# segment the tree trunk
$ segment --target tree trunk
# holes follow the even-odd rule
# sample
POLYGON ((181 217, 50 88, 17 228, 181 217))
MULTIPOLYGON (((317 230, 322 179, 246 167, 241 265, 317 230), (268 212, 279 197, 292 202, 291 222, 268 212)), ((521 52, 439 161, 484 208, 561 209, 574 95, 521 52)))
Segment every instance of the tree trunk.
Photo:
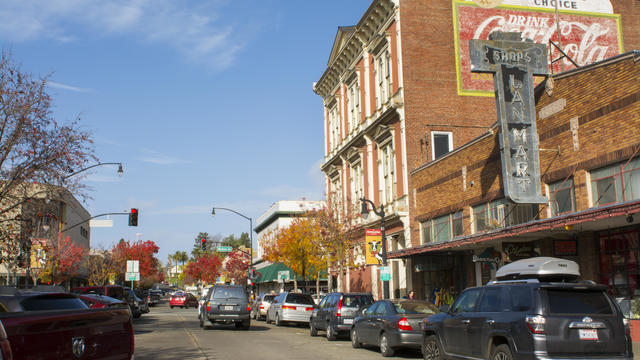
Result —
POLYGON ((321 273, 322 272, 318 271, 316 281, 316 295, 317 297, 320 293, 320 279, 321 273))
POLYGON ((297 275, 298 274, 294 273, 294 292, 296 292, 298 288, 297 281, 297 275))

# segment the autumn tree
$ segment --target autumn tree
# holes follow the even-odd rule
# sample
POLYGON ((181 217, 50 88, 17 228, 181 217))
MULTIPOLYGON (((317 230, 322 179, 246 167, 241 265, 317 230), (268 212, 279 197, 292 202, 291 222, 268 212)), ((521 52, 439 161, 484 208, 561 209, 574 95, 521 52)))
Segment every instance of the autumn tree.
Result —
POLYGON ((54 284, 62 282, 76 276, 85 258, 86 249, 74 243, 70 237, 58 232, 57 239, 48 239, 45 245, 46 262, 39 276, 42 281, 50 281, 54 284))
MULTIPOLYGON (((80 128, 78 119, 65 123, 54 120, 52 110, 53 102, 47 91, 47 77, 35 78, 30 74, 24 72, 13 62, 9 53, 3 51, 0 57, 0 251, 1 259, 10 268, 23 267, 30 251, 31 239, 36 227, 30 214, 38 212, 61 199, 64 192, 68 191, 86 197, 86 189, 80 182, 79 176, 63 183, 64 176, 84 167, 91 161, 96 161, 90 134, 80 128)), ((59 239, 54 228, 49 238, 53 241, 59 239)))
POLYGON ((249 267, 250 261, 250 257, 248 253, 244 250, 239 249, 235 249, 228 254, 226 260, 224 268, 225 272, 225 276, 233 280, 235 284, 247 284, 247 274, 249 267))
POLYGON ((221 259, 215 254, 207 253, 188 263, 184 271, 186 280, 190 280, 190 282, 196 282, 200 280, 206 283, 215 283, 216 279, 220 276, 222 264, 221 259))
POLYGON ((159 251, 159 247, 151 240, 142 241, 142 240, 132 242, 122 239, 112 248, 112 253, 114 257, 114 266, 116 274, 116 283, 123 283, 126 270, 126 262, 129 260, 139 260, 139 270, 141 279, 148 277, 155 277, 161 268, 158 260, 155 256, 159 251))
POLYGON ((93 286, 105 285, 109 283, 109 280, 115 277, 115 265, 114 267, 115 259, 110 252, 102 250, 95 250, 88 256, 88 269, 89 273, 88 280, 90 285, 93 286))

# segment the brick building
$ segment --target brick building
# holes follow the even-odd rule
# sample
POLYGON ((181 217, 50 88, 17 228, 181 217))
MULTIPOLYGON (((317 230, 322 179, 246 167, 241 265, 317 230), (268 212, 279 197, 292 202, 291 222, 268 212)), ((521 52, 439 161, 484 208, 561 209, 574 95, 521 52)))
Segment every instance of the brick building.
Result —
MULTIPOLYGON (((523 31, 537 42, 555 41, 580 67, 619 54, 626 48, 638 48, 640 43, 640 5, 633 0, 565 2, 576 8, 560 9, 557 15, 563 36, 558 42, 555 10, 531 0, 504 0, 501 6, 491 9, 480 8, 474 1, 456 0, 374 0, 356 26, 339 27, 326 69, 313 88, 323 98, 325 133, 325 161, 322 167, 327 179, 328 203, 348 213, 360 207, 359 198, 363 197, 385 207, 388 249, 394 256, 392 262, 391 297, 406 295, 409 289, 423 287, 424 280, 414 277, 415 267, 406 251, 422 245, 418 217, 426 215, 425 202, 432 203, 434 198, 419 196, 419 189, 441 177, 431 172, 421 177, 416 172, 456 149, 461 149, 488 131, 496 121, 496 115, 492 77, 468 74, 468 40, 475 37, 486 38, 491 30, 523 31)), ((376 265, 342 274, 348 291, 365 290, 380 294, 379 274, 376 265)), ((565 59, 555 65, 555 73, 576 67, 565 59)), ((362 224, 363 228, 380 228, 380 218, 374 218, 362 224)), ((363 232, 356 246, 365 244, 363 232)), ((553 48, 551 57, 556 58, 559 52, 553 48)))

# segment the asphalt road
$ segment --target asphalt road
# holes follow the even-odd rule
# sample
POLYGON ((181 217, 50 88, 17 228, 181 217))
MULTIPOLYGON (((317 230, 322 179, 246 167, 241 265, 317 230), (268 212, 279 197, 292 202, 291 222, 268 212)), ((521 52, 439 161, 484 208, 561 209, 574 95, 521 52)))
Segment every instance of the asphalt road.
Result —
MULTIPOLYGON (((250 331, 237 329, 232 325, 214 325, 209 329, 200 329, 196 309, 171 309, 164 303, 152 308, 150 312, 138 319, 134 319, 135 343, 135 360, 180 359, 189 359, 210 360, 217 359, 250 360, 327 359, 343 360, 376 359, 382 358, 377 348, 353 349, 347 336, 331 343, 323 336, 325 332, 319 332, 319 337, 310 337, 308 327, 296 326, 284 326, 280 327, 260 321, 252 321, 250 331)), ((419 350, 399 352, 395 358, 422 359, 419 350)))

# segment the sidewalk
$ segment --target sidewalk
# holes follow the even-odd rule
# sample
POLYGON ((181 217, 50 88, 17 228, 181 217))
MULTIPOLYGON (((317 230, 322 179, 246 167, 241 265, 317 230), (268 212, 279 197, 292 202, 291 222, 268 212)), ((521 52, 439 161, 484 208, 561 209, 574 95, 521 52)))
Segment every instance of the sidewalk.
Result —
POLYGON ((640 360, 640 342, 634 342, 632 343, 634 358, 634 360, 640 360))

